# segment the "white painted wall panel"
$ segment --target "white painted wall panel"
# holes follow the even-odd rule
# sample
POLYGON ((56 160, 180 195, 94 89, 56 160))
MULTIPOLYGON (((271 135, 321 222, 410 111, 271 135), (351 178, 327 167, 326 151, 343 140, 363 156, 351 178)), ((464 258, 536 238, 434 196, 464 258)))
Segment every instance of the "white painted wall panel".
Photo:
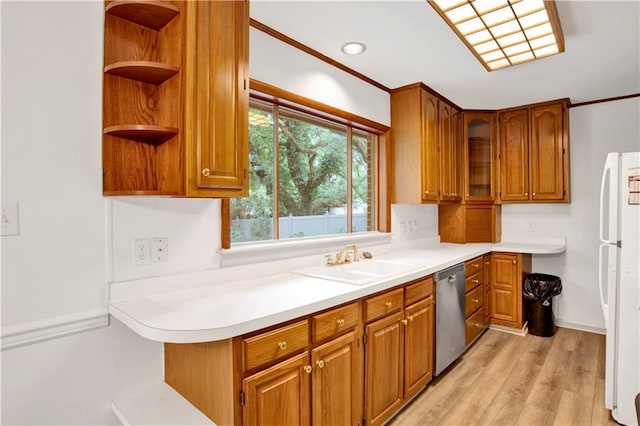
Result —
POLYGON ((258 30, 251 28, 250 37, 250 74, 252 78, 335 107, 361 116, 385 125, 390 125, 390 97, 388 93, 307 54, 258 30))
POLYGON ((563 293, 554 299, 554 310, 559 323, 593 329, 604 330, 604 318, 600 308, 598 284, 598 244, 599 196, 601 172, 607 152, 640 151, 640 98, 589 105, 570 109, 571 204, 549 204, 503 205, 502 212, 503 240, 512 240, 518 236, 567 236, 567 251, 561 256, 533 256, 533 271, 561 276, 563 284, 563 293), (533 224, 534 232, 528 232, 528 224, 533 224))
POLYGON ((2 2, 2 201, 18 201, 20 209, 20 236, 2 236, 2 325, 8 326, 87 311, 106 310, 105 247, 105 211, 102 193, 101 158, 101 118, 102 46, 103 6, 101 2, 2 2))

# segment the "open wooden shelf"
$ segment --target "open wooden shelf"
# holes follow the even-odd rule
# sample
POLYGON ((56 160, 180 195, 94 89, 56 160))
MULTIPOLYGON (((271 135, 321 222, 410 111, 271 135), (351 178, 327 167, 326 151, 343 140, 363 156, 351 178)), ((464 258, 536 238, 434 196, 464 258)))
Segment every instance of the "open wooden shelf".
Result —
POLYGON ((115 126, 111 126, 104 129, 104 134, 117 137, 133 140, 139 142, 148 143, 158 145, 164 142, 178 134, 178 129, 174 127, 170 127, 149 125, 117 125, 115 126))
POLYGON ((105 12, 133 22, 155 30, 160 30, 176 16, 179 12, 178 8, 168 3, 161 1, 151 1, 147 0, 141 1, 129 1, 122 0, 115 1, 106 6, 105 12))
POLYGON ((104 70, 105 73, 134 80, 157 85, 161 84, 179 72, 179 68, 166 64, 148 61, 123 61, 107 65, 104 70))

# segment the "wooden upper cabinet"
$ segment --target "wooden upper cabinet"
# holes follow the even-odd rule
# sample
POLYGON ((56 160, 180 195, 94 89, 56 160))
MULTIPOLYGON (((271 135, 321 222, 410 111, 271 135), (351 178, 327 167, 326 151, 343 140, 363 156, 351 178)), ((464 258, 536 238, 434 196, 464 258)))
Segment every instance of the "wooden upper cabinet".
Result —
POLYGON ((248 68, 249 2, 113 1, 105 4, 103 103, 103 190, 105 195, 158 195, 204 197, 233 197, 246 195, 248 190, 246 171, 248 159, 248 68))
POLYGON ((495 199, 495 185, 496 167, 495 158, 494 123, 494 113, 464 111, 463 132, 463 140, 464 188, 464 202, 473 202, 492 203, 495 199))
POLYGON ((461 147, 462 141, 461 125, 462 121, 460 112, 447 103, 427 91, 425 85, 417 84, 394 90, 391 95, 391 135, 392 157, 392 203, 432 203, 456 201, 461 199, 461 188, 462 176, 459 170, 462 157, 461 147))
POLYGON ((458 112, 449 105, 439 100, 438 105, 439 109, 438 122, 439 128, 440 164, 440 174, 439 178, 440 186, 440 201, 454 201, 459 199, 458 188, 458 169, 461 163, 457 162, 458 149, 456 137, 458 135, 454 132, 455 120, 454 115, 458 112))
POLYGON ((187 142, 187 195, 202 196, 245 196, 249 187, 245 184, 248 155, 248 57, 249 6, 247 1, 227 2, 198 2, 187 2, 187 18, 191 28, 186 34, 186 116, 188 120, 185 131, 187 142))
POLYGON ((566 149, 565 126, 566 118, 564 112, 565 108, 561 103, 554 104, 531 108, 530 117, 530 129, 531 133, 530 146, 531 187, 531 199, 535 201, 555 201, 564 199, 566 190, 565 185, 565 174, 568 167, 568 157, 566 149))
POLYGON ((502 201, 521 201, 529 199, 529 144, 528 113, 528 109, 519 109, 499 114, 500 153, 501 165, 501 178, 500 197, 502 201))
POLYGON ((567 100, 557 101, 499 112, 500 168, 501 172, 500 187, 500 201, 505 202, 569 202, 569 173, 567 100))
POLYGON ((438 121, 439 111, 438 99, 434 96, 423 90, 421 92, 422 114, 422 124, 423 128, 421 145, 422 149, 421 179, 422 201, 427 202, 437 202, 439 199, 439 172, 440 166, 439 143, 438 144, 440 128, 438 121))

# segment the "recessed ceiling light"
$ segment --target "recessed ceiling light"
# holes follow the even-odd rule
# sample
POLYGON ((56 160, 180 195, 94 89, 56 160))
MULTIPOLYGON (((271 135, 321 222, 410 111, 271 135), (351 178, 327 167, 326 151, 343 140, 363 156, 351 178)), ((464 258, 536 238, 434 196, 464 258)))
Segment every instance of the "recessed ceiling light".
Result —
POLYGON ((366 49, 366 45, 360 42, 347 42, 341 46, 341 51, 346 54, 349 55, 357 55, 363 53, 366 49))

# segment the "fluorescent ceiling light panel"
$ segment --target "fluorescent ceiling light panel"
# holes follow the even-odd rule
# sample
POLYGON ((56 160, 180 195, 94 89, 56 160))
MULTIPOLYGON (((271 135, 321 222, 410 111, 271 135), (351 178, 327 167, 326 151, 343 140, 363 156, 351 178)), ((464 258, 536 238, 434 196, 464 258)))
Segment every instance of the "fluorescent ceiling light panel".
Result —
POLYGON ((552 0, 427 0, 480 61, 487 70, 491 71, 563 52, 564 48, 564 40, 555 2, 552 0))

